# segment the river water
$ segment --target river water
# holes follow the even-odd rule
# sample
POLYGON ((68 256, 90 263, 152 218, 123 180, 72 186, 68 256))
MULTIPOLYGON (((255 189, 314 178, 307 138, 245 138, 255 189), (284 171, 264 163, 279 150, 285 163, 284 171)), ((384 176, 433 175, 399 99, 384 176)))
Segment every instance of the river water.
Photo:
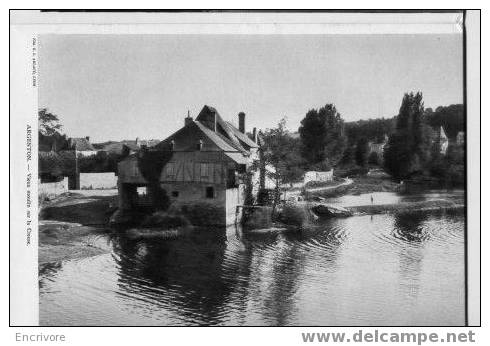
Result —
POLYGON ((464 213, 421 213, 411 214, 360 216, 329 220, 303 231, 248 233, 232 228, 224 230, 206 230, 175 240, 156 240, 134 241, 110 234, 93 236, 86 241, 110 251, 106 254, 44 266, 40 271, 40 325, 287 325, 464 325, 465 304, 464 299, 464 213))

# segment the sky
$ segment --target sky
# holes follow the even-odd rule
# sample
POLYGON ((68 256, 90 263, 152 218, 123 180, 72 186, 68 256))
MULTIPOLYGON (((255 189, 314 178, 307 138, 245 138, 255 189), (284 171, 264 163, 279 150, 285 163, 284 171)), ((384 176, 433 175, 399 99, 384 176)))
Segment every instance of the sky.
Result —
POLYGON ((39 38, 39 108, 46 108, 59 117, 65 133, 70 137, 90 137, 93 143, 111 140, 134 139, 163 139, 182 127, 188 111, 195 118, 205 104, 215 107, 224 119, 237 124, 237 114, 242 111, 246 113, 246 127, 263 129, 275 126, 282 117, 287 117, 287 126, 292 131, 296 131, 301 120, 308 110, 333 103, 345 121, 392 116, 397 115, 404 92, 422 91, 426 108, 463 102, 462 36, 454 34, 439 35, 44 35, 39 38))

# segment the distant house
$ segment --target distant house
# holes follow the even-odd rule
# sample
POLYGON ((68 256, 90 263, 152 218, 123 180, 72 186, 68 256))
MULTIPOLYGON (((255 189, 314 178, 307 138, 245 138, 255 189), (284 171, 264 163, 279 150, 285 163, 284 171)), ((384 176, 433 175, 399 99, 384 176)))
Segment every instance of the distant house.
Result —
POLYGON ((151 148, 160 143, 160 140, 150 139, 152 140, 140 140, 138 137, 134 140, 125 140, 117 142, 110 142, 98 144, 98 151, 104 151, 110 154, 116 154, 120 155, 126 151, 127 153, 131 154, 136 152, 143 147, 151 148))
POLYGON ((465 133, 464 131, 460 131, 457 133, 456 140, 456 144, 459 145, 464 145, 465 143, 465 133))
POLYGON ((449 141, 447 136, 442 126, 438 126, 440 127, 432 128, 432 143, 438 145, 441 154, 446 155, 449 144, 449 141))
POLYGON ((71 150, 76 151, 78 157, 83 156, 81 157, 86 157, 96 155, 98 151, 94 148, 90 142, 90 137, 86 136, 88 137, 78 138, 69 138, 68 141, 68 150, 71 150))
POLYGON ((383 155, 384 149, 386 145, 388 142, 388 137, 385 133, 383 141, 380 143, 369 142, 368 144, 369 150, 369 154, 373 153, 373 152, 377 154, 378 158, 381 160, 383 159, 383 155))
POLYGON ((303 183, 305 184, 309 182, 328 182, 333 180, 333 169, 329 170, 331 171, 325 171, 321 172, 317 171, 311 171, 305 172, 304 176, 304 180, 303 183))
MULTIPOLYGON (((159 185, 169 197, 172 205, 187 210, 205 211, 206 219, 198 221, 203 225, 227 225, 235 223, 242 216, 238 207, 245 203, 245 173, 258 165, 254 165, 259 159, 259 146, 257 142, 257 131, 250 139, 245 133, 245 113, 239 113, 238 117, 239 127, 237 128, 229 122, 224 121, 216 109, 205 105, 195 120, 188 115, 182 128, 152 148, 141 150, 121 161, 118 166, 118 184, 120 199, 120 208, 122 212, 135 209, 142 203, 148 203, 148 196, 155 195, 151 185, 141 172, 139 161, 148 152, 168 158, 160 172, 157 172, 159 185)), ((253 182, 260 183, 259 173, 255 170, 253 182)))

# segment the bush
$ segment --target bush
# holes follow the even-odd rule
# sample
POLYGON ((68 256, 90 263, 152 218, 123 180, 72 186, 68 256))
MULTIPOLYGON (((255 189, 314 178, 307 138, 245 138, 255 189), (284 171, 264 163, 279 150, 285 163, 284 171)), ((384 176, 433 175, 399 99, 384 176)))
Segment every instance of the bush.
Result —
POLYGON ((282 223, 288 225, 300 227, 313 221, 313 216, 308 208, 307 204, 298 204, 286 203, 281 209, 278 216, 278 220, 282 223))
POLYGON ((166 213, 167 212, 156 212, 146 217, 143 221, 141 226, 146 227, 161 227, 170 228, 185 227, 190 225, 189 221, 184 217, 179 215, 166 213))
POLYGON ((344 177, 362 176, 367 174, 369 170, 368 168, 356 166, 353 166, 348 168, 342 169, 338 169, 334 172, 336 176, 346 178, 344 177))
POLYGON ((180 215, 184 215, 191 224, 196 226, 205 225, 220 225, 226 216, 223 208, 214 205, 209 203, 198 202, 196 203, 191 203, 182 205, 178 207, 174 206, 169 209, 169 212, 176 211, 175 214, 180 215))

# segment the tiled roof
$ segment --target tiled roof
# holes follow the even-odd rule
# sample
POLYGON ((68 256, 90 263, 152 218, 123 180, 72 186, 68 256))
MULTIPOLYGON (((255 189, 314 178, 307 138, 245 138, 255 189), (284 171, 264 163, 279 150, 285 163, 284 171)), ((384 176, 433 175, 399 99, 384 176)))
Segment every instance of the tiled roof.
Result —
POLYGON ((228 142, 234 147, 240 151, 247 153, 246 149, 241 145, 239 141, 234 134, 228 123, 223 120, 220 115, 215 108, 207 105, 205 105, 197 117, 196 121, 204 123, 206 118, 211 114, 213 114, 215 118, 216 129, 215 133, 219 134, 220 128, 227 136, 221 135, 222 138, 228 142))
POLYGON ((95 151, 94 147, 92 145, 87 139, 88 138, 70 138, 70 148, 79 151, 95 151))
POLYGON ((201 133, 215 146, 213 150, 217 149, 226 152, 235 152, 248 157, 249 151, 245 148, 258 147, 256 143, 229 123, 222 120, 215 108, 205 105, 194 122, 192 121, 156 145, 156 149, 163 150, 170 150, 172 140, 177 139, 177 147, 173 150, 179 151, 196 150, 192 141, 181 141, 177 138, 187 137, 192 138, 202 136, 201 133))
POLYGON ((253 148, 257 148, 258 146, 258 144, 256 143, 248 137, 248 136, 241 132, 229 122, 227 122, 228 127, 232 130, 233 133, 238 139, 249 147, 253 148))
POLYGON ((226 151, 240 151, 236 148, 234 144, 225 137, 213 131, 198 121, 195 121, 194 124, 198 126, 198 127, 207 137, 213 141, 213 143, 217 145, 221 150, 226 151))

